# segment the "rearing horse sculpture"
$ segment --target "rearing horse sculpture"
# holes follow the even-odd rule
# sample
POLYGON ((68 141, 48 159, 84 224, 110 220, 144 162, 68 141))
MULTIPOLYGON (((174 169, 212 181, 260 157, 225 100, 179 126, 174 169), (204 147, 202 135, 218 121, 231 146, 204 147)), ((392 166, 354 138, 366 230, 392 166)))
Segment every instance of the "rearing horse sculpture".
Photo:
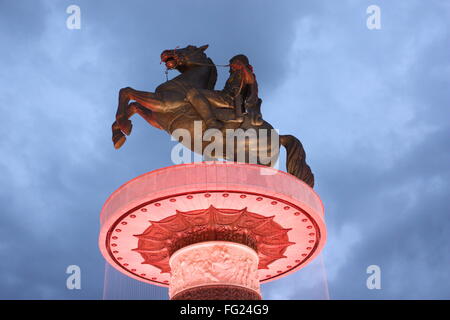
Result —
MULTIPOLYGON (((176 129, 182 128, 188 130, 194 138, 194 121, 201 121, 202 136, 207 128, 202 118, 193 107, 187 96, 191 88, 214 90, 217 77, 217 69, 213 62, 204 52, 208 46, 206 45, 201 47, 191 46, 184 48, 164 51, 161 56, 166 65, 178 70, 181 74, 157 87, 154 93, 150 92, 138 91, 128 87, 120 90, 118 108, 115 121, 112 126, 114 147, 118 149, 125 143, 127 135, 131 134, 132 126, 130 118, 137 113, 153 126, 166 131, 172 135, 176 129)), ((312 187, 314 186, 314 176, 305 161, 305 152, 302 145, 298 139, 291 135, 283 135, 273 134, 273 128, 267 121, 262 121, 262 125, 253 125, 250 115, 244 114, 244 122, 227 121, 235 117, 232 109, 214 106, 216 117, 225 124, 222 130, 224 145, 224 152, 220 154, 227 160, 238 161, 239 150, 243 150, 247 153, 253 152, 269 154, 272 160, 279 157, 279 143, 287 149, 287 171, 312 187), (239 140, 233 144, 234 151, 230 157, 226 151, 227 147, 226 129, 255 129, 257 135, 253 138, 259 141, 251 141, 252 138, 239 140), (264 137, 261 135, 267 135, 265 144, 257 143, 264 137), (273 139, 279 139, 278 147, 274 149, 273 139)), ((202 141, 201 150, 195 149, 193 138, 186 146, 191 150, 202 154, 210 141, 202 141)), ((257 162, 264 165, 273 165, 276 161, 264 162, 258 157, 257 162)))

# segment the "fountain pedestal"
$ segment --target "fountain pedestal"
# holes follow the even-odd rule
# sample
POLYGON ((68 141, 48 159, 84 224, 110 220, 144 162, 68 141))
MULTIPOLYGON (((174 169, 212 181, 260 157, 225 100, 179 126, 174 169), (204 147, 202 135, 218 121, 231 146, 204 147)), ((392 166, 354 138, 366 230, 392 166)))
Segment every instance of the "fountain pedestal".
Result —
POLYGON ((324 246, 326 235, 322 202, 312 188, 290 174, 271 168, 243 163, 223 162, 203 162, 167 167, 144 174, 126 183, 112 194, 102 208, 99 244, 103 257, 116 269, 130 277, 150 284, 168 287, 170 299, 261 299, 259 284, 285 276, 302 268, 316 257, 324 246))

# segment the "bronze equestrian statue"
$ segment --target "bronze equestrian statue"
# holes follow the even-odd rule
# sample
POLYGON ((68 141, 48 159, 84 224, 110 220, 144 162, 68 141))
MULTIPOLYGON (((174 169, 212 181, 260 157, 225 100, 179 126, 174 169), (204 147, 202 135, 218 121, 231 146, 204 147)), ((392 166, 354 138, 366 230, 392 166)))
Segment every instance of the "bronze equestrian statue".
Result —
MULTIPOLYGON (((204 52, 209 45, 198 47, 189 45, 185 48, 162 51, 161 61, 165 63, 168 69, 177 69, 181 74, 159 85, 154 92, 137 91, 129 87, 121 89, 119 93, 119 102, 115 121, 112 126, 113 136, 113 142, 116 149, 121 148, 133 128, 130 119, 136 112, 154 127, 164 130, 172 135, 177 128, 186 129, 194 137, 194 121, 201 121, 201 135, 208 129, 215 129, 223 135, 224 149, 222 154, 227 160, 236 161, 242 161, 236 157, 240 150, 245 150, 246 155, 251 152, 268 155, 273 160, 278 159, 280 143, 287 149, 287 171, 312 187, 314 186, 314 177, 305 160, 306 156, 302 145, 298 139, 291 135, 279 135, 273 132, 273 127, 261 117, 260 108, 262 100, 258 96, 258 89, 255 75, 247 57, 243 55, 237 55, 230 60, 230 76, 223 90, 214 90, 217 78, 217 71, 216 66, 210 58, 204 52), (228 155, 226 144, 227 140, 226 135, 229 128, 233 130, 240 129, 244 130, 254 129, 257 134, 254 138, 245 139, 234 142, 232 156, 228 155), (274 143, 272 147, 272 139, 279 139, 279 144, 274 143), (263 137, 267 140, 265 144, 260 143, 263 137)), ((190 150, 201 154, 211 142, 202 140, 201 150, 194 150, 194 138, 187 146, 190 150)), ((275 161, 262 161, 258 156, 257 163, 264 165, 273 165, 275 161)))

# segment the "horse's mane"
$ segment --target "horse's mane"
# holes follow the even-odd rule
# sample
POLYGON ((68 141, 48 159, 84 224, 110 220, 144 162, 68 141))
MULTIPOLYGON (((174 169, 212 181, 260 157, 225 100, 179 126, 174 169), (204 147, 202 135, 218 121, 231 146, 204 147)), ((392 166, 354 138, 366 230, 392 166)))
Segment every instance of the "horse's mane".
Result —
POLYGON ((207 89, 212 90, 214 90, 217 79, 217 69, 213 62, 211 58, 208 58, 208 64, 209 62, 212 66, 210 70, 209 78, 208 80, 207 89))

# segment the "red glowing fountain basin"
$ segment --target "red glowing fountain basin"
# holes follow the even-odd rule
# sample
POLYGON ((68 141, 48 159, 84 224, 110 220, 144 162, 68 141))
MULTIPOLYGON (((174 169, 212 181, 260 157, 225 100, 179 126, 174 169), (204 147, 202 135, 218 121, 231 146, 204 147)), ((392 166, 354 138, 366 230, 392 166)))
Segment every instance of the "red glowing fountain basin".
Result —
MULTIPOLYGON (((257 165, 229 162, 204 162, 172 166, 156 170, 142 175, 124 184, 109 197, 101 211, 101 227, 99 239, 99 247, 106 260, 119 271, 137 280, 161 286, 169 286, 170 270, 165 264, 169 257, 169 252, 164 251, 163 240, 159 249, 155 247, 160 239, 168 237, 163 228, 160 234, 149 233, 150 226, 166 226, 160 222, 170 220, 178 214, 203 212, 212 207, 215 212, 245 212, 266 222, 285 230, 282 236, 290 242, 288 246, 275 246, 277 234, 267 243, 267 236, 256 236, 257 246, 268 252, 283 255, 268 264, 260 264, 259 277, 261 282, 271 281, 300 269, 310 262, 321 252, 326 240, 326 231, 324 219, 324 208, 318 195, 308 185, 291 175, 278 170, 257 165), (142 241, 143 234, 152 243, 146 256, 138 247, 143 248, 142 241), (159 260, 153 266, 144 257, 159 260)), ((258 252, 261 260, 268 261, 264 253, 258 252)), ((172 231, 172 236, 177 234, 177 229, 166 227, 172 231)))

